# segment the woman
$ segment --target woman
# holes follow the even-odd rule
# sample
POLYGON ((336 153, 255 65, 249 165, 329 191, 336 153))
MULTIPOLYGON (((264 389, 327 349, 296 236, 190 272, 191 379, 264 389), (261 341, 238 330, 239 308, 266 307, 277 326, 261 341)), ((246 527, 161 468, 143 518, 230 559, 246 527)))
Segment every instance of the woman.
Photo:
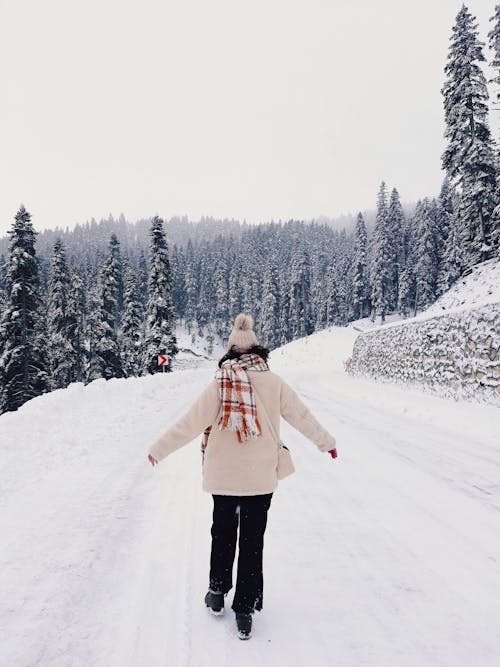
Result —
POLYGON ((269 350, 259 345, 253 329, 253 320, 250 315, 238 314, 229 338, 227 354, 221 359, 214 380, 208 385, 188 411, 149 448, 149 459, 153 466, 161 460, 202 433, 203 469, 203 489, 212 494, 214 501, 209 583, 205 604, 217 615, 224 613, 224 597, 232 587, 232 573, 239 525, 239 550, 236 588, 232 605, 240 639, 248 639, 251 634, 253 611, 262 609, 263 593, 262 551, 268 511, 273 493, 277 486, 277 462, 280 415, 313 442, 322 452, 329 452, 333 459, 337 456, 335 439, 320 425, 297 395, 280 377, 269 370, 267 363, 269 350))

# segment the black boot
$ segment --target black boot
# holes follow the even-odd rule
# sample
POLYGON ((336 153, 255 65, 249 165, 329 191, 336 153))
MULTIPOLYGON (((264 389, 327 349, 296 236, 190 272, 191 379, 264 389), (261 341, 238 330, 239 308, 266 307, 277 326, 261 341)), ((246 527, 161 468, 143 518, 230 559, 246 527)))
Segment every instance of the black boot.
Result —
POLYGON ((243 640, 251 638, 252 620, 252 615, 249 613, 235 613, 238 632, 239 638, 243 640))
POLYGON ((210 588, 205 597, 205 602, 206 606, 210 608, 211 612, 215 615, 222 615, 224 612, 224 594, 221 592, 214 592, 210 588))

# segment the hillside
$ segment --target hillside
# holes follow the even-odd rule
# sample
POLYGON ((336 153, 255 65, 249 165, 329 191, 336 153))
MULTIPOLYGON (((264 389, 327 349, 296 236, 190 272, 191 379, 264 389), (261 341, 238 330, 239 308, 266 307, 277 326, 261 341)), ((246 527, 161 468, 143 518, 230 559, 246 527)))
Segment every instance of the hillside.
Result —
POLYGON ((495 258, 475 266, 469 274, 461 278, 431 306, 424 312, 428 315, 436 315, 452 309, 473 308, 492 303, 500 303, 500 258, 495 258))

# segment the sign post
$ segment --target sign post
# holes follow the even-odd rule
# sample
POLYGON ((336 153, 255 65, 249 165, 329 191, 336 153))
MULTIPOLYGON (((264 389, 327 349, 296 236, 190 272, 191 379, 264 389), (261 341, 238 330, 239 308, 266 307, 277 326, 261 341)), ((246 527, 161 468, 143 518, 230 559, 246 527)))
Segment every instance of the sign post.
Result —
POLYGON ((170 360, 168 355, 163 354, 159 354, 158 357, 158 366, 163 368, 163 374, 165 371, 167 366, 170 367, 170 360))

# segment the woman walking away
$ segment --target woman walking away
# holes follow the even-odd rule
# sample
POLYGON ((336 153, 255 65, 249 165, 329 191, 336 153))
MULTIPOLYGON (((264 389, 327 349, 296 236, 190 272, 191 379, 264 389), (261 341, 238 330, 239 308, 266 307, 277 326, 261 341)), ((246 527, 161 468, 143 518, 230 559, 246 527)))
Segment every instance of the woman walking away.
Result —
POLYGON ((220 361, 214 379, 205 389, 187 412, 150 447, 148 459, 154 465, 202 433, 203 469, 203 489, 214 497, 209 583, 205 604, 216 616, 224 613, 224 597, 233 586, 232 575, 239 527, 239 550, 235 593, 232 604, 240 639, 248 639, 251 635, 253 611, 263 608, 263 580, 262 555, 267 516, 273 493, 277 486, 278 439, 280 415, 324 452, 329 452, 333 459, 337 456, 335 438, 322 427, 288 384, 270 370, 267 364, 269 349, 260 346, 253 330, 253 318, 241 313, 236 318, 228 342, 228 351, 220 361))

